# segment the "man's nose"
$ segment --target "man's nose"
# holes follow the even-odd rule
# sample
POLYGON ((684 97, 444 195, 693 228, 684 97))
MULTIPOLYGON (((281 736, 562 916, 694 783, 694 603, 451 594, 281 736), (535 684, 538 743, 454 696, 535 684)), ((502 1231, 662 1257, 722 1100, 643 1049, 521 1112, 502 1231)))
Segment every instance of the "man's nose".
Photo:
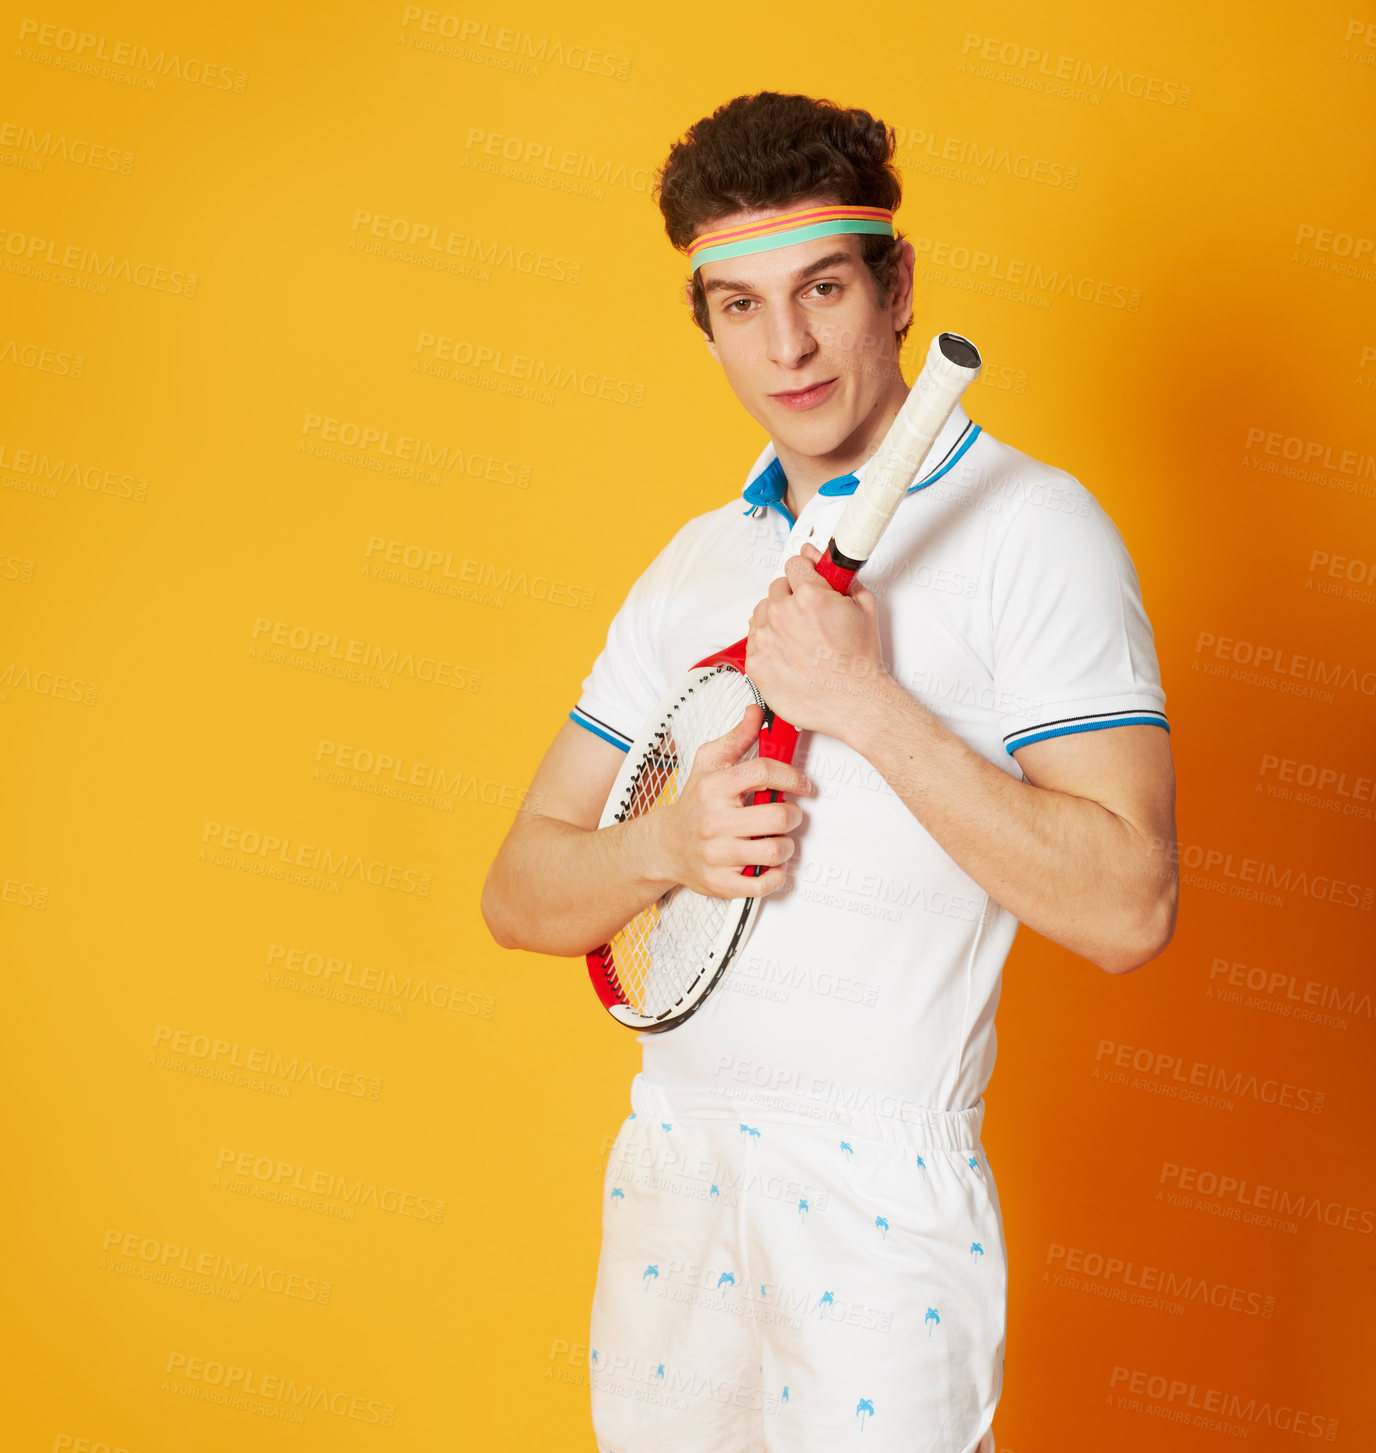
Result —
POLYGON ((772 310, 770 321, 768 343, 770 361, 786 368, 794 368, 816 350, 818 346, 804 311, 796 306, 772 310))

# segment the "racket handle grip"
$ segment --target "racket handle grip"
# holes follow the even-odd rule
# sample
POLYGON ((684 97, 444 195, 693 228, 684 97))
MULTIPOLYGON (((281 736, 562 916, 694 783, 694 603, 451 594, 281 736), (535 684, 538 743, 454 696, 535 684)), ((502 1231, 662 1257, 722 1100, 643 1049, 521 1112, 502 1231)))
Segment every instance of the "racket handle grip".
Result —
POLYGON ((852 562, 848 565, 839 564, 836 557, 838 553, 834 538, 815 565, 816 572, 835 590, 842 595, 847 594, 862 562, 852 562))
MULTIPOLYGON (((761 758, 791 763, 795 752, 799 736, 798 728, 774 715, 760 733, 758 754, 761 758)), ((778 793, 773 792, 773 800, 777 799, 778 793)), ((757 799, 762 793, 756 793, 757 799)))
MULTIPOLYGON (((799 736, 799 729, 777 717, 772 717, 760 733, 759 754, 761 758, 783 761, 791 763, 799 736)), ((752 796, 751 805, 767 805, 781 800, 782 794, 778 789, 759 789, 752 796)), ((746 876, 760 876, 764 870, 763 865, 747 865, 741 872, 746 876)))

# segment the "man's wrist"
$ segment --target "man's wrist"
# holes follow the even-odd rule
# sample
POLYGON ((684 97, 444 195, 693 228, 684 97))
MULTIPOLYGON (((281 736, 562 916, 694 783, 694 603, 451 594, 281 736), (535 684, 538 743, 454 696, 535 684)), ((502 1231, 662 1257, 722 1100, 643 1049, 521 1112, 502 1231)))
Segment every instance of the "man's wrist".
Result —
POLYGON ((886 669, 882 667, 854 692, 854 709, 848 711, 841 739, 856 752, 872 762, 885 741, 890 741, 912 727, 920 716, 925 715, 924 709, 886 669))
POLYGON ((625 825, 633 831, 638 828, 637 840, 631 845, 631 860, 636 881, 643 887, 661 894, 682 881, 670 850, 669 832, 671 808, 665 808, 632 819, 625 825))

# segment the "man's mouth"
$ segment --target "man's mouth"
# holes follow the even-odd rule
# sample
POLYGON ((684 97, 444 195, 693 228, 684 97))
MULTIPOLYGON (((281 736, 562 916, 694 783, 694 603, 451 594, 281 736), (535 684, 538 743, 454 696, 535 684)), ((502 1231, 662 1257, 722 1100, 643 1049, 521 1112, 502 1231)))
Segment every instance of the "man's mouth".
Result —
POLYGON ((769 396, 790 409, 806 409, 816 406, 830 395, 839 379, 834 378, 820 382, 803 389, 773 394, 769 396))

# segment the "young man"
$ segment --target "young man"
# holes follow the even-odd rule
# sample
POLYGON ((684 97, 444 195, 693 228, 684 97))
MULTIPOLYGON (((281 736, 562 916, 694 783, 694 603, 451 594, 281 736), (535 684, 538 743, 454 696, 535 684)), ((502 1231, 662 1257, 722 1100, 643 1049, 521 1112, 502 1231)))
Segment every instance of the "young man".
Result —
POLYGON ((1074 479, 989 437, 958 407, 849 598, 829 590, 811 566, 907 393, 896 355, 912 315, 914 252, 890 224, 901 194, 888 129, 865 112, 768 92, 735 100, 692 127, 662 168, 658 197, 670 239, 694 264, 687 301, 738 400, 769 436, 740 497, 686 523, 630 589, 576 705, 531 782, 540 809, 515 823, 484 886, 483 914, 498 943, 551 954, 581 956, 677 883, 716 896, 767 895, 746 950, 696 1015, 674 1031, 642 1038, 644 1063, 608 1165, 590 1354, 594 1427, 602 1453, 735 1453, 833 1449, 863 1434, 865 1448, 989 1453, 1004 1356, 1007 1268, 998 1196, 980 1136, 1002 966, 1020 921, 1114 974, 1134 969, 1163 951, 1175 928, 1176 880, 1152 844, 1174 839, 1174 779, 1152 635, 1125 543, 1093 496, 1074 479), (774 710, 807 732, 797 767, 742 759, 761 722, 758 708, 700 756, 676 805, 603 831, 595 827, 624 751, 673 678, 749 623, 748 672, 774 710), (745 805, 762 784, 788 794, 774 806, 745 805))

